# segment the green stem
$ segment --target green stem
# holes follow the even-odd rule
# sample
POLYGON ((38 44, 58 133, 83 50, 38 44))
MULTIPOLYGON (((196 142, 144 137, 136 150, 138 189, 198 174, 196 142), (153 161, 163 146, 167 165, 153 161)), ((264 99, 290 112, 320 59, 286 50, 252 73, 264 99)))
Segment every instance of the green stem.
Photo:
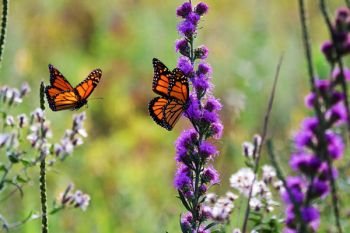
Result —
POLYGON ((249 192, 247 204, 242 228, 242 233, 246 232, 247 225, 250 213, 250 201, 252 197, 252 191, 256 180, 260 162, 262 145, 264 144, 267 133, 269 120, 272 109, 277 83, 277 81, 279 77, 280 70, 282 63, 283 59, 283 55, 282 55, 277 66, 276 72, 275 74, 274 81, 266 113, 264 119, 264 123, 263 127, 261 144, 257 149, 257 150, 254 155, 256 159, 255 158, 254 165, 254 176, 249 192))
POLYGON ((7 29, 8 13, 9 0, 3 0, 3 4, 2 19, 1 27, 0 44, 0 64, 2 63, 4 47, 5 47, 5 42, 7 29))
MULTIPOLYGON (((42 233, 48 233, 48 223, 47 204, 46 183, 46 156, 42 154, 41 153, 40 160, 40 179, 39 177, 40 183, 40 197, 42 213, 42 233)), ((41 82, 40 91, 40 106, 43 111, 45 110, 44 101, 44 84, 45 83, 41 82)), ((42 138, 43 137, 44 137, 43 133, 44 123, 44 118, 41 123, 42 138)))

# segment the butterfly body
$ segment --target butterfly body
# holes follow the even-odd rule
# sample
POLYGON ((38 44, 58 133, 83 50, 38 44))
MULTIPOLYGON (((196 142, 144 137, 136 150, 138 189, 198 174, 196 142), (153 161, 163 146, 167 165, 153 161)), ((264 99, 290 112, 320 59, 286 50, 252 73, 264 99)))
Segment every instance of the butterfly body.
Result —
POLYGON ((183 73, 180 69, 176 68, 172 71, 171 71, 161 62, 157 59, 153 58, 154 75, 152 89, 155 93, 161 95, 151 100, 149 104, 149 111, 150 115, 156 123, 168 130, 172 130, 172 129, 179 119, 184 111, 188 108, 189 89, 187 77, 183 73))
POLYGON ((76 110, 87 104, 87 99, 91 94, 98 83, 102 75, 102 71, 100 69, 96 69, 91 72, 86 79, 81 82, 74 89, 65 77, 53 66, 49 64, 50 76, 50 85, 45 87, 45 91, 50 108, 54 111, 67 110, 76 110))

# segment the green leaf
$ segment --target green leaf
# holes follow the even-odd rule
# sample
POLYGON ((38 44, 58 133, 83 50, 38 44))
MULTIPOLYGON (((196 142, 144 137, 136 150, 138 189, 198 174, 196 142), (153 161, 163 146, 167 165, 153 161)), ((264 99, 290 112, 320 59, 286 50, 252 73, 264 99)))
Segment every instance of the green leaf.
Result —
POLYGON ((213 227, 219 223, 213 222, 209 224, 204 228, 204 230, 211 229, 209 228, 213 227))
POLYGON ((186 199, 182 193, 182 192, 178 190, 179 196, 178 198, 180 199, 182 203, 188 211, 191 211, 191 209, 186 199))

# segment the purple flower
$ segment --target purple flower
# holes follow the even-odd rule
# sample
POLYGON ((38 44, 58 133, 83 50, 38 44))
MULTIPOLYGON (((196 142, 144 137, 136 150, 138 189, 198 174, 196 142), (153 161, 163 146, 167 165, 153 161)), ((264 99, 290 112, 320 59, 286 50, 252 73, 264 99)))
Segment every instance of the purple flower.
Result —
POLYGON ((314 230, 316 230, 318 228, 320 221, 320 215, 318 209, 317 209, 314 207, 305 207, 301 209, 301 213, 303 220, 309 224, 313 229, 314 230))
POLYGON ((342 138, 333 132, 331 131, 327 131, 325 135, 328 143, 328 152, 330 156, 334 159, 338 159, 342 157, 344 150, 345 147, 343 142, 342 138))
MULTIPOLYGON (((296 203, 302 203, 302 202, 304 199, 304 195, 302 191, 303 189, 304 183, 300 177, 287 177, 286 181, 287 183, 287 185, 290 190, 294 200, 295 200, 296 203)), ((290 204, 292 204, 293 203, 287 191, 285 191, 282 193, 282 197, 285 203, 290 204)))
POLYGON ((187 37, 192 37, 194 34, 196 30, 196 26, 191 22, 186 20, 181 22, 178 25, 178 30, 180 33, 181 34, 187 37))
POLYGON ((211 124, 216 122, 219 121, 219 115, 215 112, 211 112, 205 109, 203 113, 203 116, 202 121, 207 122, 205 123, 211 124))
POLYGON ((185 18, 186 17, 192 12, 192 5, 188 2, 186 2, 181 5, 181 6, 177 8, 176 12, 177 16, 185 18))
POLYGON ((307 130, 312 132, 315 133, 319 123, 318 119, 315 117, 307 117, 307 119, 306 117, 302 123, 302 128, 303 130, 307 130))
POLYGON ((189 102, 189 106, 185 113, 188 118, 192 120, 199 120, 201 118, 202 114, 202 112, 201 112, 198 99, 192 95, 190 95, 189 102))
MULTIPOLYGON (((343 78, 341 75, 341 73, 339 67, 337 67, 333 70, 332 74, 332 78, 336 80, 339 80, 343 78)), ((350 70, 348 68, 344 68, 343 71, 344 77, 345 75, 345 80, 350 81, 350 70)))
POLYGON ((186 18, 188 21, 195 25, 197 25, 198 21, 199 23, 200 17, 197 13, 191 12, 186 18))
POLYGON ((327 182, 320 180, 315 180, 312 185, 311 187, 310 196, 313 198, 325 197, 329 192, 329 187, 328 182, 327 182))
POLYGON ((207 13, 208 11, 208 5, 202 2, 200 2, 200 4, 199 2, 195 8, 195 12, 199 15, 202 15, 207 13))
POLYGON ((203 46, 199 46, 194 52, 195 52, 195 57, 198 59, 206 59, 208 56, 209 51, 208 48, 202 45, 203 46))
POLYGON ((313 145, 312 138, 313 140, 313 133, 311 131, 305 130, 301 130, 295 135, 295 139, 294 139, 296 147, 296 148, 300 150, 304 148, 302 147, 309 146, 307 147, 312 147, 313 145))
POLYGON ((176 143, 176 147, 177 151, 191 150, 194 147, 198 140, 198 133, 193 129, 189 129, 191 130, 186 130, 182 132, 180 136, 177 140, 176 143))
POLYGON ((223 129, 224 128, 221 122, 216 122, 211 125, 211 130, 210 128, 211 133, 215 139, 220 139, 222 137, 223 129))
POLYGON ((216 148, 216 147, 209 142, 204 141, 204 142, 201 143, 199 147, 199 153, 201 157, 205 158, 209 158, 211 156, 216 156, 218 153, 217 149, 216 148))
POLYGON ((207 91, 210 87, 210 85, 207 78, 203 77, 197 77, 192 80, 192 82, 194 87, 198 92, 203 93, 207 91))
POLYGON ((332 42, 328 41, 326 41, 326 43, 325 41, 321 47, 321 50, 324 54, 328 61, 333 62, 334 58, 334 51, 332 42))
POLYGON ((192 214, 189 212, 187 212, 187 213, 181 216, 181 222, 180 220, 182 230, 184 231, 182 232, 190 232, 192 228, 191 225, 191 221, 192 223, 193 218, 192 214))
POLYGON ((342 123, 347 121, 347 115, 346 108, 342 102, 335 105, 329 110, 327 111, 326 116, 329 120, 331 124, 336 123, 342 123))
POLYGON ((314 105, 316 98, 316 94, 314 93, 310 93, 305 97, 304 102, 306 107, 311 109, 312 107, 313 109, 314 105))
POLYGON ((193 67, 190 60, 188 60, 190 59, 184 56, 181 56, 178 60, 178 68, 182 70, 185 75, 188 76, 193 73, 193 67))
POLYGON ((191 172, 188 167, 187 167, 183 165, 181 166, 179 166, 174 179, 174 185, 176 189, 187 192, 186 191, 190 189, 191 189, 192 185, 191 174, 191 172))
POLYGON ((205 183, 216 184, 220 182, 219 177, 219 175, 217 171, 211 166, 208 167, 203 170, 202 179, 202 181, 205 183))
POLYGON ((176 41, 175 48, 176 52, 180 52, 182 55, 187 56, 189 55, 189 52, 190 48, 188 43, 186 39, 180 39, 176 41))
POLYGON ((209 97, 207 100, 206 105, 205 103, 204 109, 205 109, 211 112, 218 111, 220 111, 222 108, 222 106, 218 99, 217 99, 213 97, 209 97))
POLYGON ((313 155, 308 154, 304 153, 299 153, 301 154, 293 154, 290 160, 290 165, 294 170, 303 172, 305 175, 310 176, 314 175, 317 172, 321 165, 321 162, 319 158, 313 155))
POLYGON ((198 65, 197 74, 198 76, 203 75, 210 74, 211 72, 211 68, 209 64, 205 63, 201 63, 198 65))

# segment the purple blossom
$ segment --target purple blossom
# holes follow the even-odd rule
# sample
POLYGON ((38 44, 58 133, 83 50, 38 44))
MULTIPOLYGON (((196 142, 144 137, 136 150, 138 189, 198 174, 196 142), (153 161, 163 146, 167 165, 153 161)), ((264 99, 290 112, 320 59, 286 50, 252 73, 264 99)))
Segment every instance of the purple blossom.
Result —
POLYGON ((207 91, 210 87, 210 85, 207 78, 203 77, 197 77, 192 80, 192 82, 194 87, 198 92, 202 93, 207 91))
POLYGON ((199 154, 204 158, 209 158, 211 156, 215 156, 219 153, 218 152, 215 146, 213 145, 209 142, 204 141, 204 143, 203 141, 199 147, 199 154))
POLYGON ((177 16, 185 18, 186 17, 192 12, 192 5, 188 2, 186 2, 181 5, 181 6, 177 8, 176 12, 177 16))
POLYGON ((327 111, 326 116, 329 120, 331 124, 336 123, 342 123, 347 121, 347 115, 346 108, 342 102, 335 105, 329 110, 327 111))
POLYGON ((202 15, 207 13, 208 11, 208 5, 202 2, 200 2, 200 4, 199 2, 195 8, 195 12, 199 15, 202 15))
POLYGON ((207 101, 204 107, 205 109, 211 112, 218 111, 220 111, 222 108, 222 106, 218 99, 217 99, 213 97, 209 97, 207 100, 207 101))
POLYGON ((176 52, 180 52, 181 54, 185 56, 189 55, 189 52, 190 48, 188 43, 186 39, 180 39, 176 41, 175 48, 176 52))
POLYGON ((179 33, 187 37, 192 37, 194 34, 196 30, 196 25, 195 25, 191 22, 186 20, 181 22, 178 25, 178 29, 179 33))
POLYGON ((200 63, 198 66, 197 70, 197 74, 198 76, 203 75, 210 74, 211 72, 211 68, 209 64, 205 63, 200 63))
POLYGON ((301 209, 301 213, 302 217, 305 222, 309 223, 309 224, 315 231, 318 227, 320 222, 320 215, 318 210, 314 207, 305 207, 301 209))
POLYGON ((186 191, 190 189, 191 189, 192 184, 191 175, 189 168, 183 165, 184 166, 179 166, 174 179, 174 187, 179 190, 186 191))
POLYGON ((211 166, 210 166, 206 168, 205 168, 203 172, 202 179, 204 183, 216 184, 220 182, 219 177, 219 175, 217 171, 211 166))
POLYGON ((176 143, 176 147, 177 151, 190 150, 194 147, 198 140, 198 134, 194 129, 191 129, 183 131, 179 138, 177 139, 176 143))
POLYGON ((342 157, 345 147, 345 146, 341 137, 331 131, 327 131, 325 135, 328 143, 328 152, 330 156, 334 159, 338 159, 342 157))
POLYGON ((310 193, 310 196, 313 198, 325 197, 329 192, 329 187, 328 182, 320 180, 315 180, 312 185, 310 193))
POLYGON ((203 45, 201 46, 199 46, 195 51, 195 57, 199 59, 206 59, 208 56, 209 51, 207 47, 203 45))
POLYGON ((216 122, 212 124, 210 129, 211 129, 212 134, 215 139, 220 139, 222 137, 223 129, 224 128, 221 122, 216 122))
POLYGON ((196 13, 192 12, 185 18, 194 25, 197 25, 198 21, 199 23, 200 17, 197 13, 196 13))
MULTIPOLYGON (((302 203, 303 199, 304 201, 304 196, 303 191, 304 183, 300 177, 287 177, 286 182, 287 182, 287 186, 290 190, 291 194, 292 194, 294 199, 296 203, 302 203)), ((293 203, 291 200, 289 195, 287 191, 285 191, 282 193, 282 197, 285 203, 286 202, 287 204, 291 204, 293 203)))
MULTIPOLYGON (((339 67, 337 67, 333 70, 332 74, 332 78, 336 80, 341 80, 339 79, 344 78, 341 75, 341 73, 339 67)), ((350 81, 350 70, 348 68, 344 68, 343 71, 344 76, 345 76, 345 80, 350 81)))
POLYGON ((294 138, 295 144, 297 149, 300 150, 304 147, 306 146, 310 147, 313 146, 313 142, 312 141, 313 137, 313 133, 311 131, 305 130, 300 130, 295 136, 295 140, 294 138))
POLYGON ((178 61, 178 65, 177 67, 182 70, 185 75, 188 76, 193 73, 193 67, 189 58, 184 56, 181 56, 178 61))
POLYGON ((306 107, 311 109, 312 107, 313 109, 314 105, 316 98, 316 94, 314 93, 310 93, 305 97, 304 102, 306 107))
POLYGON ((306 175, 311 176, 317 172, 321 165, 321 162, 319 158, 313 155, 308 154, 304 153, 299 153, 301 154, 294 154, 291 156, 290 165, 294 170, 298 171, 298 170, 302 172, 306 175))
POLYGON ((216 122, 219 121, 219 116, 216 112, 212 112, 205 109, 203 113, 203 116, 202 121, 207 122, 205 123, 211 124, 216 122))
POLYGON ((198 99, 192 95, 190 95, 189 102, 189 106, 185 113, 188 118, 194 120, 199 120, 201 118, 202 114, 202 112, 201 112, 198 99))
POLYGON ((319 123, 318 119, 315 117, 307 117, 307 119, 306 117, 302 123, 302 128, 303 130, 307 130, 312 132, 315 133, 319 123))

